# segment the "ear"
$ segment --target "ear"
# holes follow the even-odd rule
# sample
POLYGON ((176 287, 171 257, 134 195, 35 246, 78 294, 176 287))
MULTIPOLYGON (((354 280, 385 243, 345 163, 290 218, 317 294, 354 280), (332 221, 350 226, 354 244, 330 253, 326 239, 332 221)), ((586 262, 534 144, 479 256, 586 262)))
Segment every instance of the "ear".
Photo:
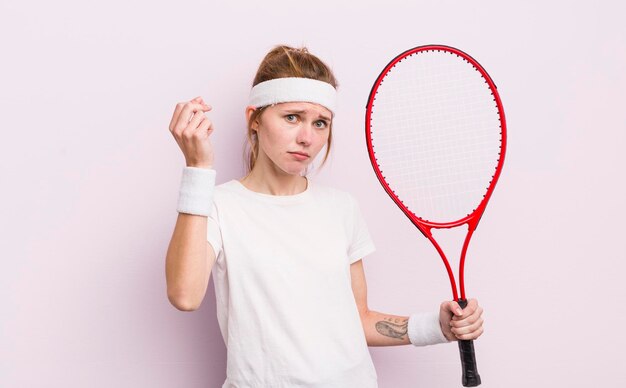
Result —
MULTIPOLYGON (((251 105, 246 107, 245 112, 246 117, 246 121, 249 122, 252 115, 256 110, 257 108, 251 105)), ((251 127, 255 130, 257 130, 257 129, 254 125, 251 127)), ((256 124, 258 124, 258 121, 256 121, 256 124)))

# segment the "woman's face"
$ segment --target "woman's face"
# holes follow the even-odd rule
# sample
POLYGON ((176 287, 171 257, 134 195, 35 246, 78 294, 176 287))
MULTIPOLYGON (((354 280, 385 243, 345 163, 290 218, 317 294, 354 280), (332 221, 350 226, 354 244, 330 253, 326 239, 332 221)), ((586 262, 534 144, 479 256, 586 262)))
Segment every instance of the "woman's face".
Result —
MULTIPOLYGON (((312 162, 323 147, 327 142, 330 133, 331 113, 328 109, 318 104, 305 102, 288 102, 266 107, 257 122, 253 123, 252 128, 256 130, 259 143, 259 156, 258 163, 262 159, 268 159, 277 167, 289 174, 298 174, 308 165, 312 162)), ((248 107, 247 112, 249 118, 254 108, 248 107)))

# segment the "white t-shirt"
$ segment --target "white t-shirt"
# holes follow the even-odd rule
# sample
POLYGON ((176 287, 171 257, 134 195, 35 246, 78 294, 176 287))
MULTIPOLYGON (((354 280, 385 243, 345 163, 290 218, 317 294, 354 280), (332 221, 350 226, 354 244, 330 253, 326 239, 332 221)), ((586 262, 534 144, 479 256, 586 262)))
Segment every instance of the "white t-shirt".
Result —
POLYGON ((227 377, 222 388, 292 388, 296 387, 319 388, 377 388, 377 376, 368 348, 351 286, 350 264, 373 252, 375 248, 357 202, 350 193, 314 184, 309 178, 306 190, 296 195, 277 196, 251 191, 236 179, 216 186, 212 214, 208 218, 207 239, 218 255, 212 271, 216 294, 218 323, 227 348, 227 377))

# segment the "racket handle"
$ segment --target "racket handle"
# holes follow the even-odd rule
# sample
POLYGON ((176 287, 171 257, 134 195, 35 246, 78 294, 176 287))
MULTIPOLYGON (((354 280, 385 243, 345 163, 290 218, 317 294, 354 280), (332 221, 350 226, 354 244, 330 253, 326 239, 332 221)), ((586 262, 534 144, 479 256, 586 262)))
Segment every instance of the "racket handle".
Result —
MULTIPOLYGON (((458 343, 462 367, 462 385, 466 387, 474 387, 481 384, 481 380, 477 368, 473 342, 473 340, 459 340, 458 343)), ((463 310, 467 305, 467 299, 459 299, 458 303, 463 310)))

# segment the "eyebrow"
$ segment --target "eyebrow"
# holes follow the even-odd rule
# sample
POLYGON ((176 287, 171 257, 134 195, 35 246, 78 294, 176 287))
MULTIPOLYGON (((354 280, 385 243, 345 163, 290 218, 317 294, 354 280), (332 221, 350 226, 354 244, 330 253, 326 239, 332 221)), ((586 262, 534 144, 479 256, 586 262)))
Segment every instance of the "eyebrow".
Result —
MULTIPOLYGON (((300 114, 308 112, 305 110, 298 110, 288 109, 283 111, 286 113, 298 113, 300 114)), ((332 120, 328 117, 320 114, 318 117, 326 120, 330 122, 332 120)))

